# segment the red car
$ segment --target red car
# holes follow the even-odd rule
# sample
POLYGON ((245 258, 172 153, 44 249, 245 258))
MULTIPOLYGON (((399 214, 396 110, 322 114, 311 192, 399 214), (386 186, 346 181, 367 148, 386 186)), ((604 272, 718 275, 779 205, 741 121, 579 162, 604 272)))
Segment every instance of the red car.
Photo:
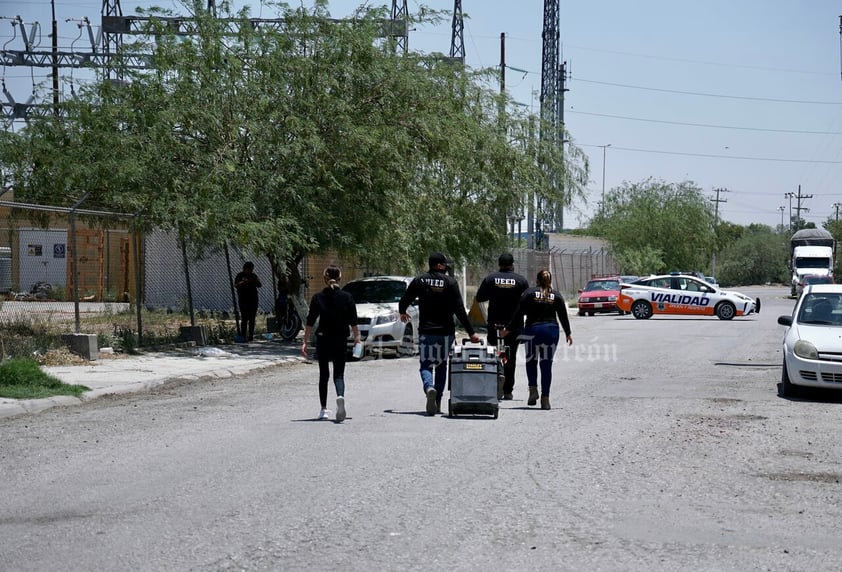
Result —
POLYGON ((806 286, 812 284, 833 284, 834 280, 832 276, 826 275, 815 275, 809 274, 801 276, 796 286, 796 295, 800 296, 806 286))
POLYGON ((595 313, 612 312, 617 312, 622 316, 625 312, 619 309, 617 305, 617 300, 620 293, 620 277, 616 275, 607 275, 603 276, 595 275, 588 282, 583 289, 578 290, 579 295, 578 302, 578 315, 583 317, 586 313, 592 317, 595 313))

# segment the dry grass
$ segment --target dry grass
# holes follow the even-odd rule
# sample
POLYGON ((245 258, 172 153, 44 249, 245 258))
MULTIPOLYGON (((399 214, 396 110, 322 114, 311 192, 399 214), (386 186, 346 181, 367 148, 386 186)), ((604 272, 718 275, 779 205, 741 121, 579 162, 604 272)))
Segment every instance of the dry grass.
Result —
MULTIPOLYGON (((91 362, 71 352, 66 348, 54 348, 47 351, 43 354, 39 354, 35 356, 36 361, 43 366, 85 365, 96 365, 96 362, 91 362)), ((109 353, 99 352, 99 360, 105 360, 126 359, 130 357, 126 354, 118 353, 109 353)))

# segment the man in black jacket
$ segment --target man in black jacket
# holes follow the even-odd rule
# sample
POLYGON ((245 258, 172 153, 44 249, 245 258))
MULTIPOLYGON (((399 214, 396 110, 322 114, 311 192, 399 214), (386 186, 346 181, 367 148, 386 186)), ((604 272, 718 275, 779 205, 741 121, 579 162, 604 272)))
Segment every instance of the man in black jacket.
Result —
POLYGON ((469 321, 462 297, 456 280, 447 274, 447 259, 442 253, 434 252, 429 257, 429 270, 415 278, 408 287, 398 306, 402 322, 408 322, 410 318, 406 312, 410 304, 417 299, 419 304, 419 338, 420 372, 424 392, 427 398, 426 413, 431 416, 441 412, 441 399, 446 383, 448 355, 455 338, 454 314, 474 342, 481 341, 469 321))
POLYGON ((254 262, 248 261, 244 263, 242 272, 238 273, 235 278, 234 283, 237 292, 241 319, 240 335, 247 341, 252 341, 254 335, 256 316, 258 308, 258 290, 262 285, 260 280, 254 272, 254 262))
MULTIPOLYGON (((514 271, 514 257, 508 253, 503 253, 498 260, 499 271, 490 274, 484 278, 477 291, 476 298, 478 302, 488 302, 487 323, 487 339, 490 346, 498 344, 498 328, 502 329, 510 322, 523 292, 529 287, 528 280, 514 271)), ((504 371, 504 382, 502 387, 498 386, 498 399, 513 400, 513 390, 515 379, 516 356, 521 332, 518 328, 517 331, 512 331, 503 339, 506 349, 504 371)))

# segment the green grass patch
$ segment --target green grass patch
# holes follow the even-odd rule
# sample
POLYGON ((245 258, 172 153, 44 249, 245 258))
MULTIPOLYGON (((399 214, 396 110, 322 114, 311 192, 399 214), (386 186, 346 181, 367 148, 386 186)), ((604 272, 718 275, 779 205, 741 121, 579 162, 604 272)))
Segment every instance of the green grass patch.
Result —
POLYGON ((82 385, 69 385, 42 371, 38 363, 33 360, 25 358, 14 358, 0 363, 0 397, 19 399, 34 399, 62 395, 69 395, 78 396, 91 389, 82 385))

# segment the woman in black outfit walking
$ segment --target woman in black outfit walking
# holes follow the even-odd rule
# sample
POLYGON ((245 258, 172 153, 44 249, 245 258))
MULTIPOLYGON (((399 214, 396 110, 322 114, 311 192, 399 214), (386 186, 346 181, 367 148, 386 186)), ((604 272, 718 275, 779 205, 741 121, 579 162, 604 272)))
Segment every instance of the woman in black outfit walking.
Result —
POLYGON ((331 361, 333 365, 333 377, 337 398, 336 422, 342 422, 346 417, 344 394, 345 387, 344 378, 348 336, 352 330, 355 344, 360 342, 355 302, 349 293, 338 288, 342 270, 330 264, 325 270, 323 275, 326 286, 322 291, 313 295, 310 303, 301 350, 302 356, 307 357, 307 343, 317 319, 319 324, 316 330, 316 355, 319 366, 319 393, 321 408, 318 419, 323 420, 329 419, 330 412, 326 407, 331 361))
POLYGON ((536 405, 538 398, 538 369, 541 374, 541 409, 550 410, 549 396, 552 379, 552 368, 554 355, 560 338, 559 320, 565 333, 567 345, 572 345, 571 331, 565 304, 560 292, 552 288, 552 277, 550 272, 544 269, 537 273, 537 286, 529 288, 523 293, 513 318, 502 334, 505 338, 509 331, 514 331, 522 326, 525 317, 526 323, 522 336, 525 343, 526 357, 525 365, 529 389, 528 405, 536 405))

